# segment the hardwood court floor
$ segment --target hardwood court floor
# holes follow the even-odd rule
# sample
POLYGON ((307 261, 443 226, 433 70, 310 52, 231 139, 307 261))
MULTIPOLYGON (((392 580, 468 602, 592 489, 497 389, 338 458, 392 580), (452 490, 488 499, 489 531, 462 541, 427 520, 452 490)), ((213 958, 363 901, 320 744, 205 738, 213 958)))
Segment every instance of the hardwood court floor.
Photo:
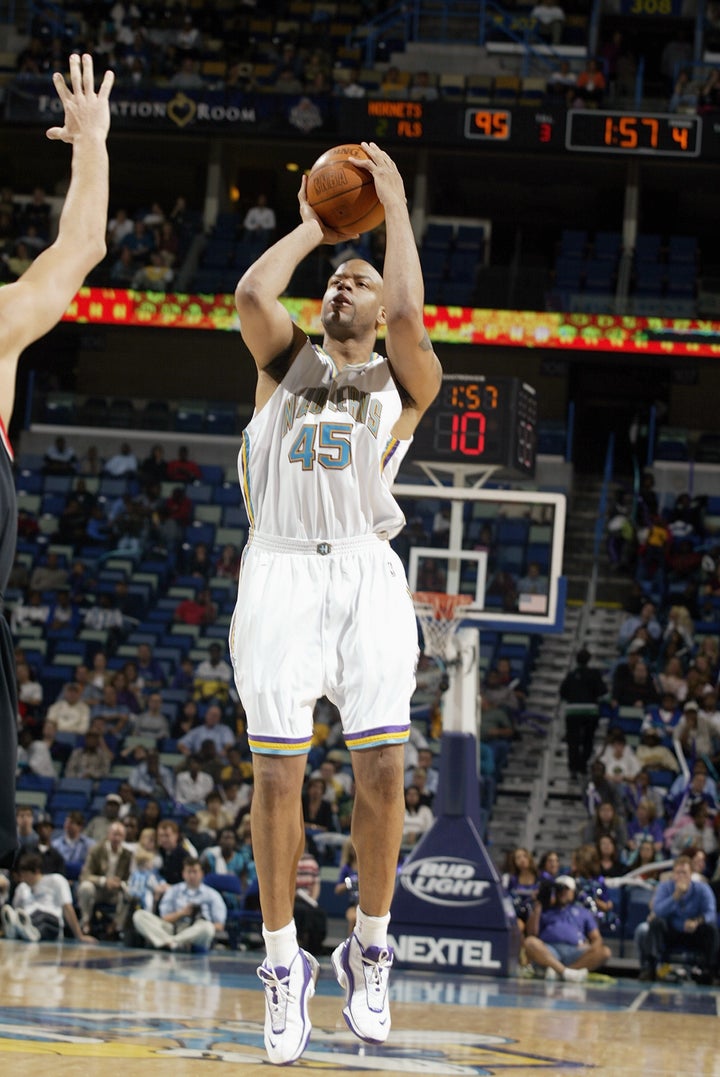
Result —
MULTIPOLYGON (((363 1074, 468 1075, 580 1075, 720 1076, 720 991, 693 986, 645 985, 631 979, 576 985, 530 980, 425 975, 398 971, 393 975, 392 998, 393 1030, 385 1048, 364 1047, 347 1030, 341 1016, 341 995, 324 957, 316 996, 311 1003, 313 1034, 305 1055, 292 1069, 299 1074, 322 1075, 363 1074)), ((0 940, 0 1067, 8 1077, 98 1075, 107 1077, 221 1077, 225 1073, 251 1077, 272 1072, 262 1047, 263 996, 255 972, 259 954, 218 952, 206 957, 101 946, 33 944, 0 940)))

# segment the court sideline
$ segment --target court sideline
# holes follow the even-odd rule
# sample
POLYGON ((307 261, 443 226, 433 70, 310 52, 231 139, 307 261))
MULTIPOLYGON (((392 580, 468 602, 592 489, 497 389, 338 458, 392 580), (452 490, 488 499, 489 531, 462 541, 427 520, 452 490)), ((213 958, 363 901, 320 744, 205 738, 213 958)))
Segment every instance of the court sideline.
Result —
MULTIPOLYGON (((583 985, 511 978, 499 979, 396 971, 392 985, 393 1032, 385 1048, 364 1047, 346 1028, 341 1016, 341 997, 327 958, 322 959, 317 995, 310 1005, 314 1029, 307 1052, 292 1070, 303 1074, 374 1074, 485 1075, 594 1074, 621 1077, 651 1073, 656 1077, 683 1072, 698 1077, 720 1077, 718 1043, 720 991, 688 984, 640 984, 635 980, 605 978, 583 985)), ((123 1077, 221 1075, 240 1065, 244 1077, 273 1072, 265 1059, 262 1039, 263 997, 255 973, 259 953, 218 951, 204 957, 104 946, 34 944, 0 941, 1 1006, 0 1011, 0 1065, 14 1077, 28 1077, 51 1059, 53 1077, 95 1074, 123 1077)))

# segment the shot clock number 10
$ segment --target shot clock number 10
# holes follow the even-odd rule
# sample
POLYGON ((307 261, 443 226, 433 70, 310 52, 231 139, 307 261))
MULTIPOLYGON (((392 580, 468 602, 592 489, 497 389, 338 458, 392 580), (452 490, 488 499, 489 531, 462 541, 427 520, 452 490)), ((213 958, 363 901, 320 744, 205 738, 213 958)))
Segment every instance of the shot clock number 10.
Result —
POLYGON ((414 435, 413 455, 418 459, 434 463, 497 465, 518 471, 525 475, 533 475, 535 466, 537 405, 535 390, 515 377, 489 378, 445 374, 440 393, 423 417, 414 435))

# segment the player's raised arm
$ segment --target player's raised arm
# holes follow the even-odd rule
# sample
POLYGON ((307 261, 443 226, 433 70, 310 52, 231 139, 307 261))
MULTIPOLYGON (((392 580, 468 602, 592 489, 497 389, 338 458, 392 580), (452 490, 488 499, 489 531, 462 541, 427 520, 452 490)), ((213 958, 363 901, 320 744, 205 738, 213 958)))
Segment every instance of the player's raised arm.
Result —
POLYGON ((302 222, 293 230, 268 248, 246 272, 238 283, 235 294, 236 307, 240 318, 242 336, 260 371, 292 345, 294 332, 293 324, 288 313, 279 300, 287 287, 297 266, 321 243, 333 244, 348 238, 325 227, 306 199, 306 177, 303 177, 298 197, 302 222))
POLYGON ((437 395, 442 377, 441 365, 434 352, 423 321, 424 299, 424 286, 420 262, 408 212, 402 177, 392 159, 374 143, 362 142, 362 147, 368 156, 367 160, 353 157, 353 164, 371 172, 377 194, 384 207, 387 239, 383 270, 383 304, 385 309, 387 353, 396 375, 415 403, 419 417, 437 395))
POLYGON ((99 90, 95 91, 92 57, 72 55, 70 59, 71 90, 60 73, 54 74, 54 84, 65 110, 64 125, 47 131, 49 138, 72 144, 72 175, 54 243, 36 258, 19 280, 0 289, 0 413, 7 424, 12 410, 17 359, 26 346, 46 333, 59 321, 87 274, 104 256, 108 201, 108 159, 106 141, 110 123, 109 96, 113 81, 113 72, 106 72, 99 90))

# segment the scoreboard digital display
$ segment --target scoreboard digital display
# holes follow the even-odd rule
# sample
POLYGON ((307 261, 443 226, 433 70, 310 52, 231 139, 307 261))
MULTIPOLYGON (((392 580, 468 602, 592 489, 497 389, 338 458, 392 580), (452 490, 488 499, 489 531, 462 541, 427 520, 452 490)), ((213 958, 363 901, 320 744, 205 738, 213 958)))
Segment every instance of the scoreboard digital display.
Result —
POLYGON ((566 149, 574 151, 652 156, 698 157, 701 151, 702 137, 702 119, 698 116, 656 113, 652 114, 594 110, 570 110, 567 117, 566 134, 566 149))
POLYGON ((535 468, 537 407, 536 391, 518 378, 510 377, 487 378, 475 376, 445 375, 437 398, 421 419, 413 439, 413 457, 424 461, 442 463, 458 463, 503 466, 533 476, 535 468))

